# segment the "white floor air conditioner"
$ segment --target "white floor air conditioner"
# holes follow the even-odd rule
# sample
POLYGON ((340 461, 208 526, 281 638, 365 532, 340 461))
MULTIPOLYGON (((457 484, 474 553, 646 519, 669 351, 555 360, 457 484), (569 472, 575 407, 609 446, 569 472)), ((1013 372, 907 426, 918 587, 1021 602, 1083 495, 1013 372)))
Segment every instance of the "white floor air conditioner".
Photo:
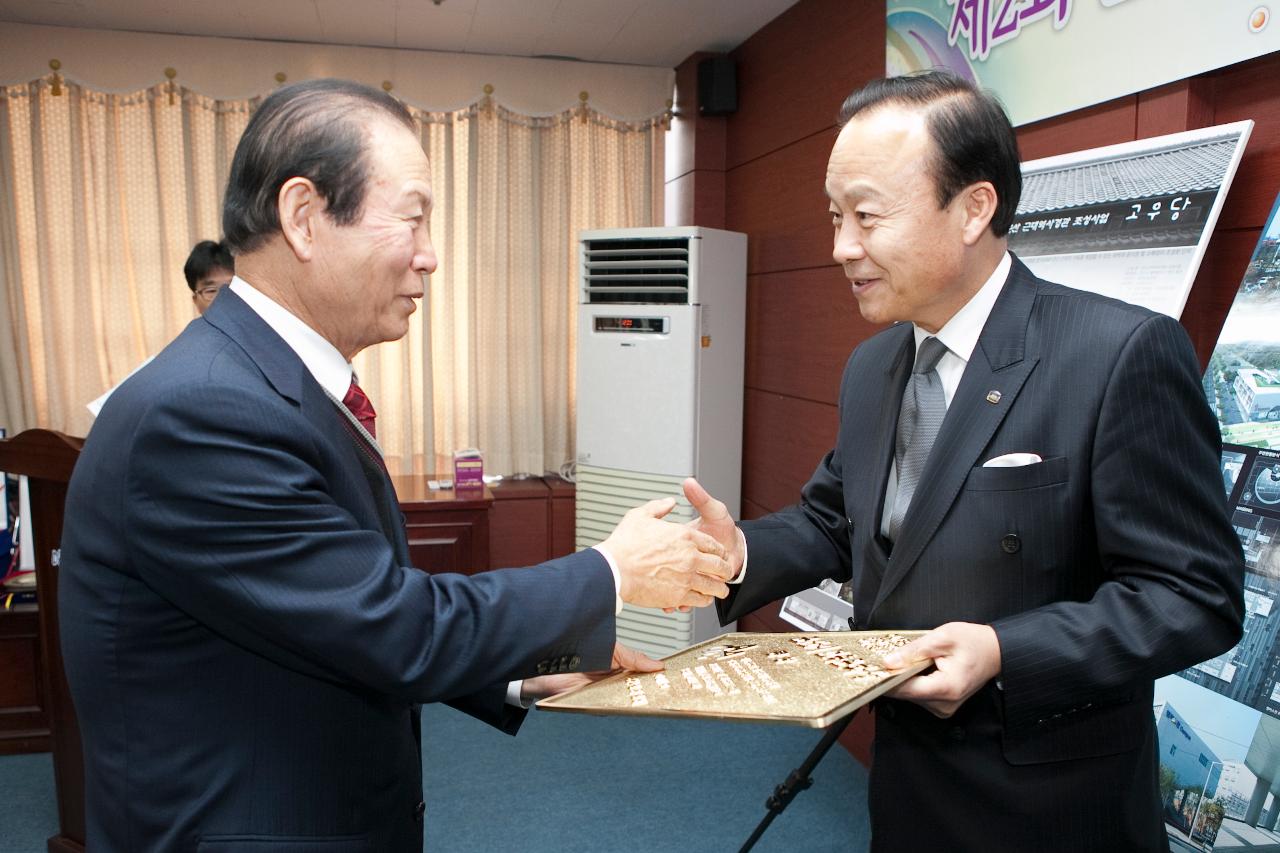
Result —
MULTIPOLYGON (((577 432, 576 545, 579 550, 603 541, 628 509, 655 497, 679 496, 681 502, 668 518, 682 522, 694 516, 681 491, 681 480, 692 475, 726 505, 735 519, 740 517, 745 309, 746 235, 694 226, 587 231, 580 234, 580 294, 577 347, 577 432)), ((672 614, 626 605, 618 620, 618 640, 658 658, 733 628, 720 628, 713 607, 672 614)))

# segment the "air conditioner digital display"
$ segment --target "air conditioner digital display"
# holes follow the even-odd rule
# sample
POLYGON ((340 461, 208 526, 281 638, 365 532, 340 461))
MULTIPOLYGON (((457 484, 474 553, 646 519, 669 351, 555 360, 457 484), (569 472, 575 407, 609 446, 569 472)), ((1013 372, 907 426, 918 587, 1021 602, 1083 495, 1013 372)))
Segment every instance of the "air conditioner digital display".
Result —
POLYGON ((667 333, 668 318, 662 317, 632 317, 610 316, 596 316, 594 320, 594 331, 599 332, 618 332, 660 334, 667 333))

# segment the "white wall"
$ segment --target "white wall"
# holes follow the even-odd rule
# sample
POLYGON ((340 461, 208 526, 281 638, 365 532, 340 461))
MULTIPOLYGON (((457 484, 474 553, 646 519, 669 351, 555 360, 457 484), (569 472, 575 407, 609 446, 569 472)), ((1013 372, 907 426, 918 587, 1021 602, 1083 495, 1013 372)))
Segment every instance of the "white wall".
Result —
POLYGON ((380 87, 384 79, 393 82, 393 93, 409 104, 428 110, 453 110, 480 99, 485 83, 494 85, 497 103, 522 114, 548 115, 579 104, 579 91, 588 90, 592 108, 619 119, 649 118, 665 109, 674 87, 674 70, 636 66, 422 51, 138 33, 43 26, 0 22, 0 85, 23 83, 50 74, 49 59, 60 60, 63 75, 91 88, 119 93, 133 92, 165 81, 164 68, 174 67, 179 85, 217 99, 239 99, 268 92, 276 86, 275 73, 284 72, 290 81, 326 76, 346 77, 380 87))

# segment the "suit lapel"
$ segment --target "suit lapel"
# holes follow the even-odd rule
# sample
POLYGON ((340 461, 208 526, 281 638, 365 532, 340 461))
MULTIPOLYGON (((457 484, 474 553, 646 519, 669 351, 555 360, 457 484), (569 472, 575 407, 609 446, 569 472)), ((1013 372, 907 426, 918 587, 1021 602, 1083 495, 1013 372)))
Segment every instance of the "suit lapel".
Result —
POLYGON ((957 498, 965 480, 1017 398, 1024 383, 1038 362, 1038 356, 1026 354, 1026 329, 1036 292, 1034 278, 1016 256, 1010 276, 994 306, 956 391, 905 518, 872 607, 872 613, 887 598, 917 562, 957 498))
POLYGON ((246 352, 277 392, 299 406, 314 419, 333 417, 331 433, 335 442, 350 441, 355 462, 368 485, 367 497, 376 511, 382 529, 402 565, 409 565, 407 540, 393 485, 379 455, 380 451, 342 404, 329 396, 316 382, 294 350, 251 308, 231 288, 225 288, 202 317, 222 331, 246 352))
POLYGON ((257 365, 268 382, 284 397, 295 403, 301 402, 304 377, 311 378, 301 359, 273 329, 229 287, 225 287, 201 319, 222 331, 240 347, 257 365))
POLYGON ((340 422, 356 450, 360 465, 369 486, 371 498, 384 534, 390 544, 400 565, 411 565, 403 516, 388 472, 377 448, 371 444, 367 434, 342 406, 340 422))
POLYGON ((895 451, 897 425, 905 389, 914 361, 914 337, 911 324, 903 323, 900 327, 903 331, 902 340, 897 349, 897 355, 886 368, 886 386, 889 390, 889 396, 881 410, 874 442, 869 446, 879 467, 876 483, 877 504, 876 531, 880 529, 882 513, 886 495, 888 478, 895 451))

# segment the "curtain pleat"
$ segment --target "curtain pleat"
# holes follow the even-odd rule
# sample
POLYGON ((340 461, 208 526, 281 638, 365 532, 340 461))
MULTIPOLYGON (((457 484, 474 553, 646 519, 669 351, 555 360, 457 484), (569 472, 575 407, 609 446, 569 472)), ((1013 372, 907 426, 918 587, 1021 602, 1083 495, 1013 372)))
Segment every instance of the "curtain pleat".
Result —
MULTIPOLYGON (((573 455, 574 347, 577 299, 577 235, 582 229, 649 226, 662 219, 662 121, 617 122, 580 107, 552 117, 521 116, 488 102, 449 113, 412 111, 431 164, 435 206, 430 225, 440 264, 405 338, 360 353, 354 366, 379 411, 379 436, 393 473, 446 472, 453 449, 479 447, 492 474, 556 470, 573 455)), ((224 102, 166 84, 127 95, 105 94, 68 81, 55 97, 48 78, 0 89, 0 425, 14 432, 37 425, 82 436, 92 424, 85 405, 165 346, 196 315, 181 270, 192 244, 219 235, 222 195, 236 143, 260 98, 224 102)))

